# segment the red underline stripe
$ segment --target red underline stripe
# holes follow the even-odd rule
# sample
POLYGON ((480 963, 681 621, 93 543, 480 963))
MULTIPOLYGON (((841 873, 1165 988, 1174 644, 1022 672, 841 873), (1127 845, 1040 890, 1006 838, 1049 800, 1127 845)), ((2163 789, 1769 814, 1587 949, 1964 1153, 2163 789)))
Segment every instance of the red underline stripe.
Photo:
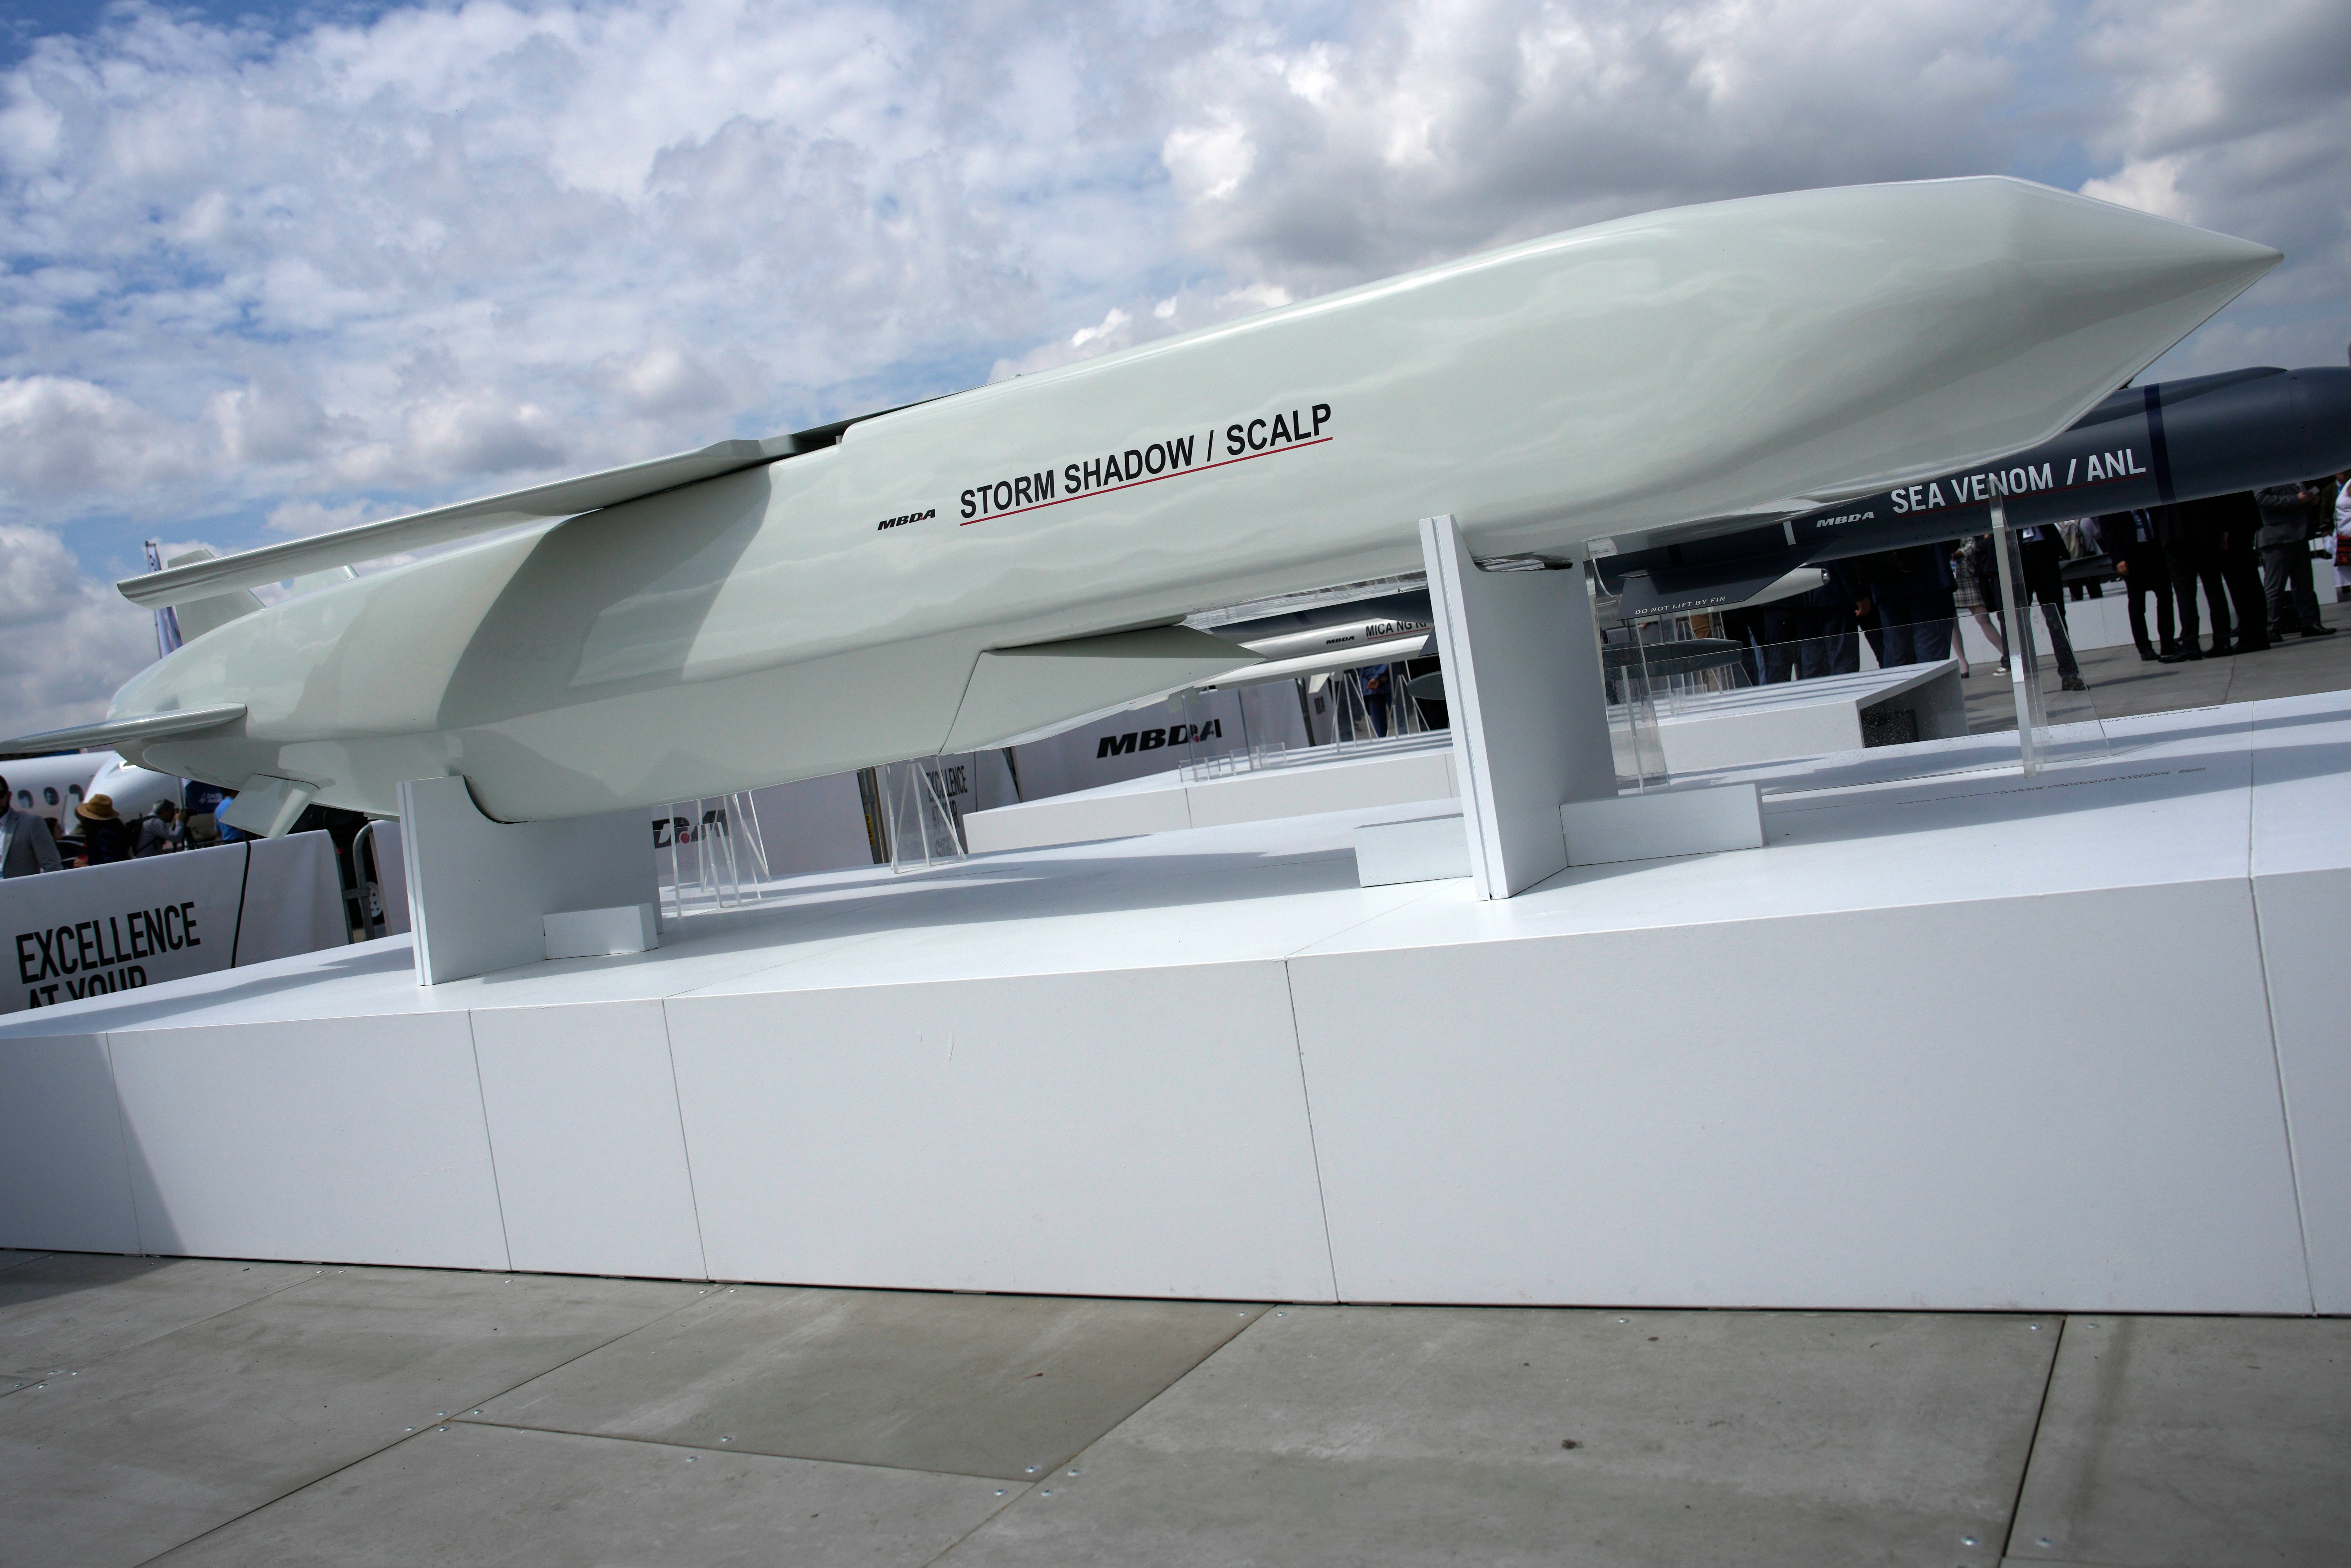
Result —
POLYGON ((1336 437, 1321 437, 1303 442, 1293 442, 1280 447, 1176 471, 1143 479, 1062 497, 1056 499, 990 514, 987 517, 962 519, 958 526, 971 526, 978 521, 1000 518, 1151 484, 1274 455, 1278 452, 1299 450, 1333 441, 1336 437))

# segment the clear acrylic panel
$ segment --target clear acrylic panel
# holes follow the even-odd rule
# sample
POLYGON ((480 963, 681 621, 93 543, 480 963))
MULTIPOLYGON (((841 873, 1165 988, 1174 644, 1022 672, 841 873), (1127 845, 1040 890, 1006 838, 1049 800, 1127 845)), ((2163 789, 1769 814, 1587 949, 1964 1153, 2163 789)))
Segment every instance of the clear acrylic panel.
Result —
POLYGON ((966 852, 958 826, 933 758, 918 758, 883 766, 878 770, 893 872, 925 869, 964 858, 966 852))
POLYGON ((2067 628, 2063 591, 2036 603, 2026 574, 2024 531, 2007 524, 2003 505, 1991 504, 1992 538, 2002 601, 1996 616, 2014 693, 2022 771, 2029 776, 2055 764, 2105 759, 2109 754, 2102 722, 2081 674, 2067 628))
POLYGON ((768 880, 767 862, 747 794, 674 802, 656 810, 653 818, 661 913, 664 918, 677 918, 704 908, 728 908, 762 897, 761 883, 768 880), (751 823, 747 833, 743 827, 747 815, 751 823))

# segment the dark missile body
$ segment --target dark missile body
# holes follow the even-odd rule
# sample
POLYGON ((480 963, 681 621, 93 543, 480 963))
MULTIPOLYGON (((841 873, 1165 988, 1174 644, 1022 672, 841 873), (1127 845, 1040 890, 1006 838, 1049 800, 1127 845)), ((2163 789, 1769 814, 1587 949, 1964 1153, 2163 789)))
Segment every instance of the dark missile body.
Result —
POLYGON ((2010 524, 2022 526, 2220 496, 2351 468, 2351 368, 2323 367, 2291 371, 2263 367, 2120 389, 2056 439, 1991 465, 1792 516, 1761 527, 1593 559, 1604 589, 1622 595, 1623 616, 1681 613, 1740 604, 1797 567, 1985 532, 1994 501, 2003 504, 2010 524))

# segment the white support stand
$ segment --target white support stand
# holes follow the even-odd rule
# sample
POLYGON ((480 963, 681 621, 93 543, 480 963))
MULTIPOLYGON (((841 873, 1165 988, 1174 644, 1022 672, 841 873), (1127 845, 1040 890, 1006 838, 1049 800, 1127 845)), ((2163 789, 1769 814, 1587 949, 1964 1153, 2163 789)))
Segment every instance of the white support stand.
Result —
MULTIPOLYGON (((400 785, 402 845, 413 933, 418 984, 434 985, 536 962, 550 956, 549 915, 656 905, 656 879, 649 812, 641 809, 546 822, 501 824, 482 815, 464 778, 414 780, 400 785)), ((571 939, 570 923, 558 922, 559 941, 571 939)))
POLYGON ((1419 525, 1447 690, 1472 876, 1479 899, 1506 899, 1566 868, 1568 861, 1559 809, 1567 802, 1615 797, 1616 783, 1597 641, 1583 573, 1571 570, 1483 570, 1473 560, 1449 516, 1423 518, 1419 525))

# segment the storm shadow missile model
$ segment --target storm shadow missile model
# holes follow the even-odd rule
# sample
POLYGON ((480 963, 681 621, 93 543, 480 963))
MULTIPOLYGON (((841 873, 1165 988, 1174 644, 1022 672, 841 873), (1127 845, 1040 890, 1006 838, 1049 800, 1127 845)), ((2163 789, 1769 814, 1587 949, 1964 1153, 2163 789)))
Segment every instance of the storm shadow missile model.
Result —
POLYGON ((1984 533, 1995 500, 2016 527, 2228 495, 2351 469, 2351 367, 2255 368, 2120 389, 2055 439, 1993 462, 1767 523, 1611 553, 1596 542, 1589 549, 1604 591, 1621 595, 1618 615, 1628 618, 1700 612, 1759 601, 1799 569, 1854 556, 1984 533))
POLYGON ((1789 193, 1641 215, 1521 244, 1113 354, 821 429, 695 453, 131 580, 125 595, 152 608, 505 529, 459 549, 296 597, 199 635, 123 686, 106 722, 39 738, 41 746, 108 745, 152 767, 277 800, 273 824, 307 800, 390 814, 402 780, 462 775, 486 815, 506 821, 585 815, 997 744, 1045 725, 1239 671, 1259 656, 1180 622, 1220 606, 1416 570, 1418 517, 1450 513, 1480 559, 1535 553, 1576 559, 1585 543, 1701 517, 1779 516, 1926 481, 2049 440, 2278 262, 2272 249, 2011 179, 1969 179, 1789 193))

